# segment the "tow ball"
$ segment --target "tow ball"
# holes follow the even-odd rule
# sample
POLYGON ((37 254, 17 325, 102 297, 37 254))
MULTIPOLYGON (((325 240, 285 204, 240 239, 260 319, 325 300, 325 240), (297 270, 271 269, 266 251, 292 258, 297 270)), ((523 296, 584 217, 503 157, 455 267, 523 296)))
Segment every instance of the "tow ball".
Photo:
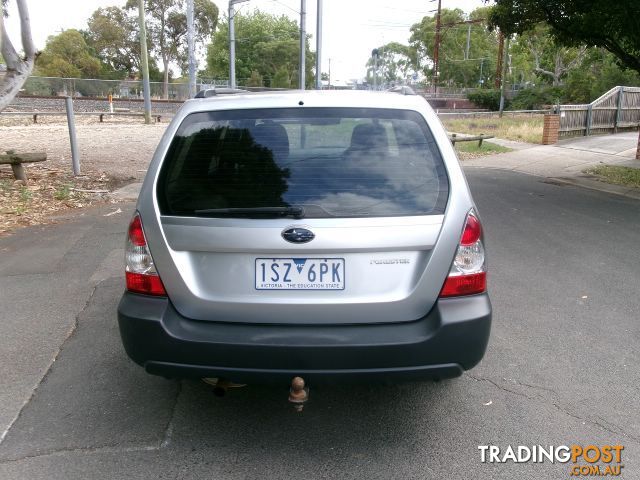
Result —
POLYGON ((292 380, 289 395, 289 402, 293 404, 294 408, 297 412, 303 412, 304 404, 308 401, 309 395, 309 388, 305 386, 305 382, 303 378, 299 377, 294 377, 292 380))

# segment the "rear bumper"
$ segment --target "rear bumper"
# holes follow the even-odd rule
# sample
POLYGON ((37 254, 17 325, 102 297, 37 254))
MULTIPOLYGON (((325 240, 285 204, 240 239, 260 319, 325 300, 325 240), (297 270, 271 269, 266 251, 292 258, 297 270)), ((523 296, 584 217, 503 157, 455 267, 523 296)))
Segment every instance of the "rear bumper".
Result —
POLYGON ((243 324, 192 320, 181 316, 167 299, 125 293, 118 307, 118 319, 122 340, 127 354, 150 373, 172 377, 222 377, 240 383, 266 383, 289 382, 293 376, 301 376, 310 382, 359 381, 372 381, 392 382, 430 378, 447 378, 457 376, 476 365, 484 355, 489 336, 491 320, 491 305, 487 294, 439 300, 427 316, 411 322, 382 324, 334 325, 287 325, 243 324))

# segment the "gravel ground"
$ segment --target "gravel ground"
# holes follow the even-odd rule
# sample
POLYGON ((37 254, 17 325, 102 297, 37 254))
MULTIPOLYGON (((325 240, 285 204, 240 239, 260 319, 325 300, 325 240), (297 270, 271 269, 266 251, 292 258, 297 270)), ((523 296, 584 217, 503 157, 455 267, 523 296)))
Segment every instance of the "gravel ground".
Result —
MULTIPOLYGON (((98 123, 94 124, 76 125, 77 137, 80 154, 81 169, 84 173, 95 172, 105 172, 111 177, 123 180, 128 179, 141 180, 156 147, 168 123, 146 125, 142 123, 98 123)), ((19 126, 0 126, 0 151, 13 150, 19 153, 34 152, 47 152, 48 159, 43 165, 55 168, 67 168, 71 171, 71 158, 69 136, 66 124, 32 124, 19 126)), ((11 170, 9 166, 0 166, 0 168, 11 170)))

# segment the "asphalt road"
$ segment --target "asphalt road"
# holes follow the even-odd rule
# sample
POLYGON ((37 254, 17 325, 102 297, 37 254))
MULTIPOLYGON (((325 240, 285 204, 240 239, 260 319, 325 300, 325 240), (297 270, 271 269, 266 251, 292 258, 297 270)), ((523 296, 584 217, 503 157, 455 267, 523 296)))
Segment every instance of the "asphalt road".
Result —
POLYGON ((492 335, 487 355, 479 366, 457 379, 436 383, 407 384, 394 387, 354 386, 311 388, 311 400, 302 414, 295 414, 287 403, 287 390, 249 386, 217 399, 202 382, 170 381, 148 375, 127 359, 119 340, 114 312, 123 286, 120 275, 120 253, 129 211, 104 218, 104 210, 55 226, 26 230, 0 241, 0 319, 0 426, 5 435, 0 447, 0 479, 97 479, 190 478, 243 479, 317 478, 552 479, 571 478, 568 464, 482 464, 478 445, 624 445, 622 478, 640 478, 640 300, 640 201, 548 182, 542 178, 494 170, 468 169, 468 177, 485 226, 490 266, 490 289, 495 310, 492 335))

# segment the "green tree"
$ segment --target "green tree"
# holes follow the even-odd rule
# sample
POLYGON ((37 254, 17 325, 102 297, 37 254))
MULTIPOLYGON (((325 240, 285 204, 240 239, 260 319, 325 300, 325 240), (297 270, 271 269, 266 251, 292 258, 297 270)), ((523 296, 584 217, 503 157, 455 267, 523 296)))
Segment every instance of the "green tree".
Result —
MULTIPOLYGON (((490 25, 498 27, 508 33, 520 33, 530 30, 537 24, 544 21, 550 26, 552 34, 560 44, 572 46, 579 44, 603 48, 615 56, 620 65, 640 73, 640 29, 637 22, 640 17, 640 2, 636 0, 621 0, 614 2, 605 2, 598 0, 496 0, 490 12, 490 25)), ((636 157, 640 160, 640 137, 636 157)))
POLYGON ((92 55, 91 51, 83 36, 78 30, 68 29, 57 35, 48 37, 45 48, 38 59, 37 70, 38 75, 57 77, 76 78, 97 78, 101 71, 101 64, 99 59, 92 55))
MULTIPOLYGON (((495 69, 497 54, 498 43, 496 34, 488 29, 484 21, 488 14, 488 7, 484 7, 474 10, 468 17, 461 9, 441 9, 441 39, 439 51, 439 83, 444 85, 466 87, 476 86, 480 83, 488 83, 495 69), (467 52, 467 39, 469 35, 469 51, 467 52), (465 23, 469 21, 474 21, 474 23, 465 23)), ((436 20, 435 16, 424 16, 420 23, 414 24, 411 28, 410 45, 415 52, 419 68, 425 76, 433 78, 436 20)))
MULTIPOLYGON (((403 83, 407 80, 411 73, 417 70, 416 64, 417 60, 416 51, 411 47, 395 42, 391 42, 377 48, 379 55, 377 62, 377 74, 383 83, 390 84, 394 84, 398 82, 403 83)), ((367 79, 370 84, 372 80, 374 65, 374 59, 370 58, 366 64, 367 70, 367 79)))
POLYGON ((252 71, 249 79, 247 83, 248 88, 249 87, 262 87, 263 85, 263 78, 261 74, 260 76, 260 73, 256 71, 252 71))
MULTIPOLYGON (((236 75, 240 82, 247 81, 254 71, 262 75, 268 87, 273 85, 277 71, 282 70, 279 82, 283 80, 286 69, 288 79, 293 79, 292 83, 297 86, 297 80, 299 69, 299 29, 297 23, 283 15, 279 17, 256 10, 246 14, 236 13, 234 20, 236 35, 236 75)), ((223 20, 212 37, 212 41, 207 50, 207 74, 215 78, 227 78, 229 73, 228 20, 223 20)), ((314 84, 313 69, 315 56, 310 50, 307 37, 305 53, 306 71, 306 82, 308 87, 314 84)))
POLYGON ((525 59, 529 66, 529 71, 546 83, 550 83, 554 86, 562 85, 564 79, 569 72, 581 66, 587 50, 585 45, 574 47, 559 44, 549 33, 549 27, 542 23, 532 29, 517 36, 512 44, 511 53, 525 59))
POLYGON ((550 26, 550 32, 559 43, 570 46, 586 45, 603 48, 615 55, 621 64, 640 73, 640 29, 637 22, 640 17, 640 3, 636 0, 621 0, 614 2, 604 2, 600 0, 496 0, 490 11, 489 21, 492 26, 500 28, 505 33, 522 33, 533 29, 538 23, 545 22, 550 26))
MULTIPOLYGON (((88 29, 86 33, 87 43, 94 48, 99 58, 114 71, 122 72, 123 76, 131 76, 134 72, 138 72, 140 67, 140 43, 138 39, 138 27, 135 18, 126 10, 112 6, 95 10, 88 20, 88 29)), ((151 47, 151 42, 149 42, 149 50, 151 47)))
POLYGON ((612 54, 603 49, 593 48, 588 50, 580 68, 570 71, 565 82, 565 101, 572 103, 589 103, 613 87, 621 85, 630 86, 640 86, 640 74, 632 70, 620 68, 612 54))
POLYGON ((276 88, 291 88, 291 79, 290 74, 286 66, 282 65, 284 66, 279 67, 276 71, 271 82, 271 87, 276 88))
MULTIPOLYGON (((171 62, 177 62, 183 69, 187 61, 187 42, 185 41, 187 30, 185 7, 183 0, 145 0, 145 7, 148 35, 153 47, 152 52, 158 55, 162 63, 164 76, 164 83, 163 94, 164 98, 168 98, 169 66, 171 62)), ((218 9, 214 3, 209 0, 194 0, 194 16, 196 32, 196 43, 203 44, 215 30, 218 20, 218 9)), ((138 0, 128 0, 125 7, 127 10, 138 11, 138 0)))
MULTIPOLYGON (((138 21, 137 14, 123 8, 113 7, 96 9, 88 20, 88 29, 82 32, 89 47, 93 49, 96 57, 103 63, 101 78, 121 78, 140 76, 140 44, 138 36, 138 21)), ((151 81, 158 82, 163 81, 163 75, 158 68, 157 63, 154 57, 149 57, 149 73, 151 81)), ((153 51, 151 39, 148 39, 148 50, 153 51)))

